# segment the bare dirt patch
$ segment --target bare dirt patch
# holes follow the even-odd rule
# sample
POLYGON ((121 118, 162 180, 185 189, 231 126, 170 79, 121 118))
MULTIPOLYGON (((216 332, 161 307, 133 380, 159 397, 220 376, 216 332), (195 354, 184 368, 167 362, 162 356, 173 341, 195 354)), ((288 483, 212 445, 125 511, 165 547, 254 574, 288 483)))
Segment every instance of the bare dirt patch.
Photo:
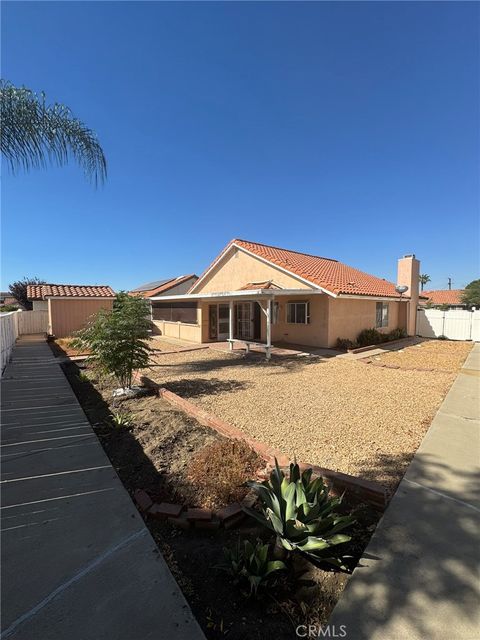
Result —
MULTIPOLYGON (((428 340, 419 347, 410 347, 403 350, 411 363, 423 368, 433 368, 433 363, 443 368, 439 371, 423 371, 382 368, 337 358, 275 357, 268 364, 262 356, 252 355, 247 357, 210 350, 162 355, 162 366, 153 368, 146 373, 160 384, 185 397, 254 438, 281 450, 290 457, 379 482, 391 488, 398 484, 467 354, 472 345, 437 341, 433 347, 428 340)), ((400 358, 403 354, 391 353, 381 358, 400 358)))

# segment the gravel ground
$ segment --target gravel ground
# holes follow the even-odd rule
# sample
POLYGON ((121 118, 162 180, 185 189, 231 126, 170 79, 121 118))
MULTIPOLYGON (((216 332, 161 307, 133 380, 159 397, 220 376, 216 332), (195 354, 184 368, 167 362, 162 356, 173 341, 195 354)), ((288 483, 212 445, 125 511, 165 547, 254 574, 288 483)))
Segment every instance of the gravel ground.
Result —
POLYGON ((385 364, 395 364, 407 369, 422 368, 432 368, 436 370, 451 371, 455 372, 461 367, 472 347, 472 342, 428 340, 417 345, 400 350, 390 352, 374 358, 385 364))
POLYGON ((289 359, 285 357, 275 358, 268 364, 262 356, 245 357, 208 350, 160 356, 163 366, 152 368, 148 374, 158 382, 257 439, 278 448, 287 454, 300 460, 380 482, 392 488, 398 483, 427 430, 431 421, 471 347, 471 343, 425 341, 420 345, 382 356, 396 364, 408 365, 407 370, 384 368, 348 360, 297 357, 289 359), (413 366, 421 368, 439 367, 441 371, 412 371, 413 366))

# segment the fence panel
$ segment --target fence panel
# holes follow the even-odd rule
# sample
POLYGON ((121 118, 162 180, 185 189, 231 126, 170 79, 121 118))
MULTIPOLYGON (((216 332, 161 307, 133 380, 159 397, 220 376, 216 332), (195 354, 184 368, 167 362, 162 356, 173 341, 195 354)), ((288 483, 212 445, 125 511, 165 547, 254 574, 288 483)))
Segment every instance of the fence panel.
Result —
POLYGON ((454 340, 469 340, 480 341, 480 311, 457 310, 453 309, 444 311, 436 309, 418 309, 417 316, 417 332, 418 336, 433 338, 444 336, 449 339, 454 340))
POLYGON ((18 317, 21 313, 14 311, 16 312, 0 313, 0 378, 3 373, 3 370, 9 359, 16 340, 19 334, 18 329, 18 317))
POLYGON ((19 315, 19 335, 30 334, 44 333, 47 331, 48 319, 48 311, 44 310, 34 310, 30 311, 22 311, 19 315))
POLYGON ((480 310, 477 310, 472 313, 472 323, 471 338, 473 341, 480 342, 480 310))

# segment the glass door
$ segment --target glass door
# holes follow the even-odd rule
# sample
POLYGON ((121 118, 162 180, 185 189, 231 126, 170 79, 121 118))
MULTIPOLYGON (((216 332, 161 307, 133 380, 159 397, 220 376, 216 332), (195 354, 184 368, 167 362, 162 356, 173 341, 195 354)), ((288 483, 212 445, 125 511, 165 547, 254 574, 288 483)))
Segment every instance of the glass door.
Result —
POLYGON ((225 340, 229 338, 229 304, 218 304, 218 340, 225 340))

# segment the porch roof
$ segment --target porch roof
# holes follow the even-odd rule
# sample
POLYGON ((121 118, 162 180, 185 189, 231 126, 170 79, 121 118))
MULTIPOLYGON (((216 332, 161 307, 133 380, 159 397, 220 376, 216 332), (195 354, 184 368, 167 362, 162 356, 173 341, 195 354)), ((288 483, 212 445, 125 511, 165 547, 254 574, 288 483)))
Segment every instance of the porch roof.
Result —
POLYGON ((227 291, 223 292, 211 292, 207 293, 191 294, 156 296, 150 298, 151 301, 177 301, 200 300, 206 299, 210 300, 229 299, 270 299, 279 295, 296 296, 325 295, 322 291, 318 290, 304 289, 257 289, 227 291))
POLYGON ((397 300, 387 296, 343 295, 332 295, 321 290, 317 289, 271 289, 265 289, 235 290, 231 291, 202 293, 197 294, 191 293, 176 295, 153 296, 148 300, 165 302, 172 301, 188 301, 209 300, 213 301, 234 299, 232 300, 272 299, 278 297, 292 297, 297 296, 306 297, 322 295, 328 295, 329 297, 345 299, 355 299, 392 302, 408 302, 409 298, 400 296, 397 300))

